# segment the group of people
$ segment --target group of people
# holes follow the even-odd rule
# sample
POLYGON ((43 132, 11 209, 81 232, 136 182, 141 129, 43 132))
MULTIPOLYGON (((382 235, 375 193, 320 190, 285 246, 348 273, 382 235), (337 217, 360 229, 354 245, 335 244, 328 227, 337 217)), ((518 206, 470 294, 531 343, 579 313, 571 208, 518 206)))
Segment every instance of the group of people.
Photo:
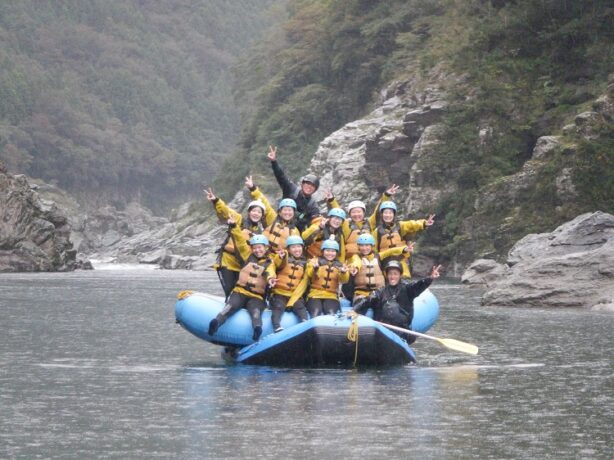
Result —
MULTIPOLYGON (((440 266, 433 267, 429 276, 418 281, 412 281, 408 262, 414 246, 411 241, 417 233, 434 224, 434 214, 425 219, 400 221, 397 217, 397 206, 393 199, 399 188, 394 184, 383 193, 371 214, 367 216, 367 206, 360 200, 350 201, 345 212, 330 190, 326 192, 327 212, 323 214, 313 196, 319 187, 319 177, 307 173, 297 185, 287 177, 277 160, 277 149, 270 146, 268 155, 274 175, 282 190, 282 198, 275 208, 254 183, 251 176, 246 177, 245 184, 251 196, 245 216, 232 209, 209 188, 204 195, 213 205, 219 219, 228 225, 227 235, 218 252, 216 267, 226 298, 225 308, 209 323, 208 334, 214 336, 221 325, 242 307, 251 315, 254 340, 258 341, 262 333, 261 314, 268 302, 272 313, 272 324, 275 332, 282 331, 281 320, 284 311, 293 311, 302 322, 321 314, 336 314, 340 309, 340 294, 352 300, 353 310, 362 313, 372 307, 375 320, 407 328, 413 317, 413 299, 426 289, 439 274, 440 266)), ((407 335, 405 340, 412 341, 412 336, 407 335)))

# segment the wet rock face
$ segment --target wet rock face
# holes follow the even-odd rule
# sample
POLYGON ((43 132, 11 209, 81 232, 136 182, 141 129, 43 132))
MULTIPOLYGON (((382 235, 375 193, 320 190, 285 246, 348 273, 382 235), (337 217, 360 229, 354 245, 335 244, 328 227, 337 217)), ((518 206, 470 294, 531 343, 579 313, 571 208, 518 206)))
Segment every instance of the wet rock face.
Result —
POLYGON ((25 176, 21 175, 11 175, 4 167, 0 167, 0 272, 68 271, 76 269, 76 253, 70 240, 70 226, 66 217, 53 203, 41 200, 37 193, 32 190, 25 176))
POLYGON ((498 264, 493 261, 475 261, 463 275, 463 280, 469 283, 479 283, 488 286, 481 303, 487 305, 552 307, 582 307, 600 310, 614 311, 614 216, 600 211, 581 215, 550 233, 528 235, 516 243, 509 253, 506 264, 498 264), (482 276, 476 276, 474 272, 480 272, 482 276))

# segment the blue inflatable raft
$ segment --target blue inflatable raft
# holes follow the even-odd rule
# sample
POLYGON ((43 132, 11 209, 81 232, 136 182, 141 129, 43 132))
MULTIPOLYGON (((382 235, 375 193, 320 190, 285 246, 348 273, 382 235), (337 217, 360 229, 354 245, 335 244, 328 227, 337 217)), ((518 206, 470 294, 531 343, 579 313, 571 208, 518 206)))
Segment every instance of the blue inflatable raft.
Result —
MULTIPOLYGON (((251 320, 246 310, 241 310, 232 316, 222 325, 214 336, 207 335, 209 322, 224 308, 224 298, 199 292, 183 291, 178 296, 175 308, 176 322, 197 337, 212 343, 225 346, 238 351, 232 353, 232 359, 239 363, 283 366, 370 365, 378 366, 395 365, 415 362, 415 354, 403 339, 385 327, 366 316, 349 317, 345 314, 320 316, 303 323, 291 312, 284 313, 281 322, 284 331, 273 333, 270 309, 262 313, 263 331, 260 341, 254 343, 251 320)), ((439 305, 434 295, 427 289, 414 302, 414 316, 411 327, 415 332, 426 332, 436 321, 439 314, 439 305)), ((341 302, 344 313, 352 310, 349 302, 343 298, 341 302)))

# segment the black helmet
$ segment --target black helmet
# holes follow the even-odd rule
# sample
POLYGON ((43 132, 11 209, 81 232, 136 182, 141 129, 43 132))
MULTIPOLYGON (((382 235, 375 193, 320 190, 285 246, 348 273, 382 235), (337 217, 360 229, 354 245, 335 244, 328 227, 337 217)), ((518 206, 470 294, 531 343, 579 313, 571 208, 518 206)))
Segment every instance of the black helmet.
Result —
POLYGON ((312 174, 307 174, 301 178, 301 183, 307 182, 312 184, 315 186, 316 190, 318 189, 320 184, 320 180, 316 175, 312 174))
POLYGON ((403 272, 403 268, 400 262, 396 260, 390 260, 386 265, 384 269, 386 273, 388 270, 393 269, 393 268, 398 270, 402 273, 403 272))

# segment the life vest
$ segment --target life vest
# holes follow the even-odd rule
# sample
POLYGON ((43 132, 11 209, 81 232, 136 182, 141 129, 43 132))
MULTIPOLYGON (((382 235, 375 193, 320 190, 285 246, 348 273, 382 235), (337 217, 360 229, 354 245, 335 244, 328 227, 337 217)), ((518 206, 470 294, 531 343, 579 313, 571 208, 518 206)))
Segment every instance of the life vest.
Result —
POLYGON ((350 219, 349 223, 350 233, 345 241, 345 255, 346 259, 350 258, 354 255, 359 253, 358 248, 357 240, 360 235, 367 233, 371 233, 370 225, 368 220, 365 220, 362 227, 359 227, 354 221, 350 219))
POLYGON ((377 233, 378 251, 383 251, 391 248, 398 247, 405 245, 406 243, 403 239, 400 234, 400 227, 398 223, 395 223, 392 227, 388 227, 381 223, 377 228, 377 233))
MULTIPOLYGON (((244 226, 241 231, 246 241, 248 241, 253 235, 262 233, 264 229, 261 223, 257 223, 259 224, 248 226, 244 226)), ((223 244, 222 250, 228 253, 233 255, 238 256, 234 243, 233 239, 229 233, 226 239, 223 244)))
POLYGON ((287 258, 283 263, 277 273, 277 282, 275 286, 276 289, 280 289, 288 291, 293 291, 299 284, 304 274, 306 263, 306 259, 297 259, 290 255, 287 258))
POLYGON ((275 252, 282 249, 285 249, 286 245, 285 243, 289 235, 298 232, 296 231, 292 232, 297 228, 293 223, 289 224, 285 222, 278 217, 263 233, 268 238, 270 245, 270 251, 275 252))
POLYGON ((330 262, 323 258, 318 259, 319 266, 315 270, 310 282, 311 289, 326 291, 337 294, 339 283, 340 270, 343 265, 336 259, 330 262))
POLYGON ((236 284, 237 285, 250 292, 260 295, 264 295, 267 284, 265 273, 266 268, 271 261, 268 257, 264 259, 258 259, 253 255, 249 257, 247 262, 239 273, 239 278, 236 284))
POLYGON ((316 232, 309 237, 305 242, 307 246, 306 252, 312 257, 321 257, 322 254, 321 249, 322 242, 325 240, 331 239, 331 236, 341 247, 342 239, 342 231, 340 227, 335 233, 332 233, 330 227, 326 224, 324 228, 316 232))
POLYGON ((371 260, 369 260, 365 257, 362 258, 362 266, 354 278, 354 285, 356 290, 367 291, 372 291, 385 285, 385 278, 380 266, 380 261, 377 255, 371 260))

